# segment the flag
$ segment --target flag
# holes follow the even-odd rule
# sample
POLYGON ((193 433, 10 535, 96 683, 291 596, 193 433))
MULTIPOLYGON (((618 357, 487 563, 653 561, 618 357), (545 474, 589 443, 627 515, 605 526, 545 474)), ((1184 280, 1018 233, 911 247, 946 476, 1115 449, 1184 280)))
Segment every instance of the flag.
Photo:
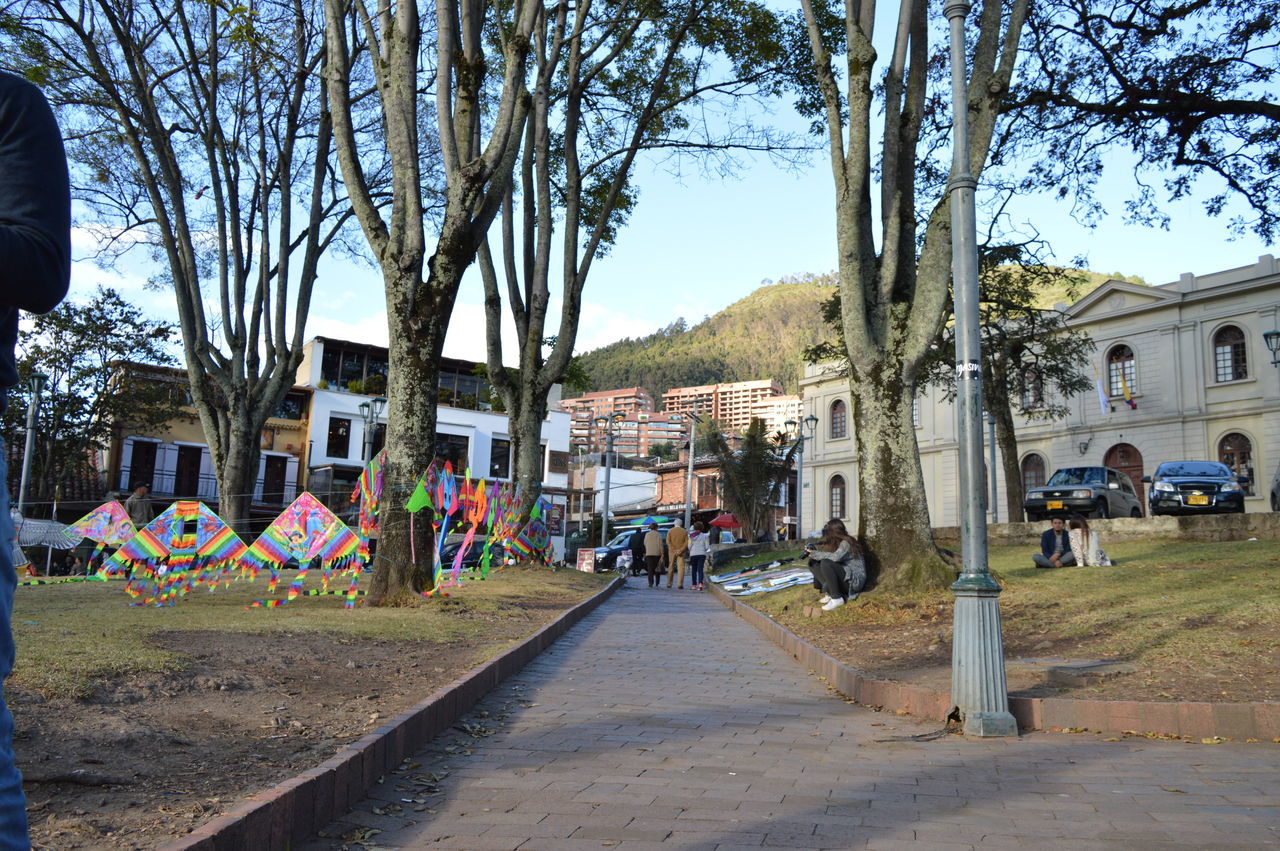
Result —
POLYGON ((1101 379, 1098 375, 1096 368, 1094 369, 1095 377, 1095 383, 1102 415, 1108 415, 1110 412, 1110 401, 1101 379))
POLYGON ((1121 380, 1123 395, 1126 402, 1131 408, 1136 410, 1137 406, 1135 401, 1133 399, 1125 378, 1123 364, 1119 370, 1119 376, 1121 380))

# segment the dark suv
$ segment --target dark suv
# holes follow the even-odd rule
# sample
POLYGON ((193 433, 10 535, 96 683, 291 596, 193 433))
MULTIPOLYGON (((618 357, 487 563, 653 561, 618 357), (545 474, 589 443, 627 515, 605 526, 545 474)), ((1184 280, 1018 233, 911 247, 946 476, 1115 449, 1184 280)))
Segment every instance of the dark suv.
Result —
POLYGON ((1117 517, 1142 517, 1142 507, 1131 479, 1126 474, 1111 468, 1098 466, 1060 468, 1044 486, 1028 489, 1024 502, 1024 511, 1029 522, 1037 522, 1048 516, 1064 516, 1076 513, 1100 518, 1117 517))
POLYGON ((1219 513, 1243 513, 1245 509, 1242 485, 1248 482, 1248 476, 1238 476, 1224 464, 1204 461, 1179 461, 1161 463, 1152 475, 1143 477, 1143 481, 1151 484, 1148 496, 1151 515, 1219 513))

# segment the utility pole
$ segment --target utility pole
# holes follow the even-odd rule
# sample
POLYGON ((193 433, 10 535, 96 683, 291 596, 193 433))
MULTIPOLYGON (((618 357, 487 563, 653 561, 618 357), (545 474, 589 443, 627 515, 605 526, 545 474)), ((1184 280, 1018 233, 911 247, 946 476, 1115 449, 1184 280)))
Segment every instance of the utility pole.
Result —
POLYGON ((949 22, 953 112, 953 150, 952 177, 948 186, 952 215, 952 270, 955 299, 957 400, 960 406, 960 466, 962 574, 951 587, 956 598, 953 633, 952 700, 961 715, 965 734, 979 736, 1017 736, 1017 724, 1009 711, 998 601, 1001 588, 991 577, 988 564, 985 486, 982 480, 982 387, 975 193, 977 182, 970 172, 970 157, 964 25, 971 6, 967 0, 949 0, 943 11, 949 22))
POLYGON ((600 417, 595 420, 596 425, 605 431, 606 435, 604 498, 603 512, 601 520, 601 534, 600 547, 606 546, 608 539, 610 508, 612 458, 614 446, 614 425, 623 418, 623 414, 613 414, 611 418, 600 417))
POLYGON ((696 439, 696 429, 698 421, 696 400, 689 415, 690 423, 686 479, 685 496, 684 526, 686 530, 691 529, 692 507, 694 498, 693 487, 694 459, 696 439))

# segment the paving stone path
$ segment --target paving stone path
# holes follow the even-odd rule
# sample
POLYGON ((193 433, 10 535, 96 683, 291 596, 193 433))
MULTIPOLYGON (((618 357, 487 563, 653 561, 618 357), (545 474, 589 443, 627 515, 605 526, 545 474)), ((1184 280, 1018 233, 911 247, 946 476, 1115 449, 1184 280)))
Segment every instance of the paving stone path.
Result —
POLYGON ((351 812, 326 827, 306 851, 352 846, 352 838, 383 848, 537 849, 664 848, 891 848, 908 844, 935 849, 990 847, 1112 848, 1195 847, 1251 848, 1280 843, 1280 746, 1267 743, 1206 745, 1132 739, 1108 743, 1090 735, 1035 733, 1013 740, 968 740, 952 734, 928 741, 903 741, 939 727, 850 705, 707 594, 638 588, 635 580, 482 702, 461 724, 479 737, 454 729, 420 752, 406 771, 391 775, 351 812))

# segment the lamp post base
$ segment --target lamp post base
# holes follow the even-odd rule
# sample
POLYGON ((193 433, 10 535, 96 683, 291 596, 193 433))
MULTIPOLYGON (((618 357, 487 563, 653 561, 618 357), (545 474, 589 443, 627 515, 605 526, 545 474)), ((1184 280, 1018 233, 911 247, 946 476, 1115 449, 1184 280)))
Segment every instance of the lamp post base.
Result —
POLYGON ((963 586, 963 580, 952 587, 956 597, 953 643, 952 701, 960 712, 964 734, 982 737, 1017 736, 1017 723, 1009 711, 998 600, 999 586, 991 581, 990 587, 972 588, 963 586))

